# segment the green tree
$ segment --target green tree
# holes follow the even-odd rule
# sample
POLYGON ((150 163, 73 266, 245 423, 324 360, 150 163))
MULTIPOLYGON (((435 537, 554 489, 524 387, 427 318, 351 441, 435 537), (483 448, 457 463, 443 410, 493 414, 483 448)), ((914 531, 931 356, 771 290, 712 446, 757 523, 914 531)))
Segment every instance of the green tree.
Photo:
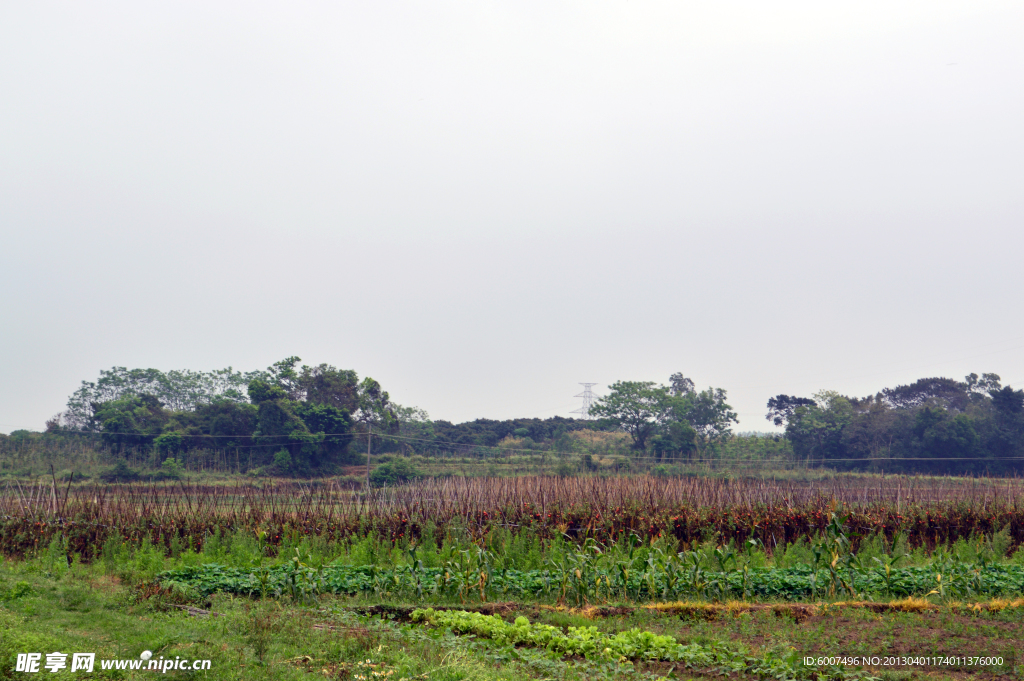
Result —
POLYGON ((1024 391, 1020 390, 1014 390, 1009 386, 992 391, 991 394, 992 403, 998 414, 1004 418, 1016 420, 1021 418, 1024 413, 1024 391))
POLYGON ((998 374, 990 373, 984 373, 980 378, 977 374, 973 372, 965 377, 965 383, 968 393, 973 397, 978 396, 983 398, 993 392, 1001 389, 1001 379, 998 374))
POLYGON ((321 364, 315 367, 303 366, 297 380, 299 396, 303 401, 315 404, 323 404, 343 410, 351 414, 358 409, 359 382, 356 372, 349 370, 340 370, 328 364, 321 364))
POLYGON ((988 449, 992 456, 1005 457, 1012 457, 1019 456, 1024 448, 1024 391, 1014 390, 1009 386, 998 389, 994 389, 990 391, 992 416, 988 436, 988 449))
POLYGON ((686 422, 694 432, 696 449, 699 456, 703 457, 709 448, 728 439, 731 434, 731 423, 738 423, 737 414, 726 401, 727 394, 724 389, 709 388, 700 392, 692 391, 679 397, 673 397, 670 402, 671 407, 669 413, 673 422, 686 422))
POLYGON ((299 397, 299 374, 295 366, 302 360, 296 356, 291 356, 275 363, 268 368, 268 382, 280 387, 290 398, 295 399, 299 397))
POLYGON ((601 398, 591 407, 590 414, 608 420, 631 436, 634 448, 641 451, 646 450, 648 440, 656 434, 670 406, 670 394, 668 388, 648 381, 620 381, 611 385, 609 394, 601 398))
POLYGON ((181 432, 171 431, 162 434, 154 439, 153 443, 157 450, 164 456, 171 456, 185 449, 185 437, 181 432))
POLYGON ((798 407, 815 405, 815 401, 811 399, 783 394, 770 398, 767 404, 768 412, 765 418, 770 421, 776 426, 785 426, 793 417, 795 411, 798 407))
POLYGON ((128 369, 124 367, 114 367, 109 370, 101 370, 99 379, 94 382, 83 381, 79 389, 69 397, 66 410, 55 423, 74 429, 89 428, 93 411, 90 405, 145 395, 154 396, 167 411, 188 411, 219 401, 242 403, 246 401, 245 387, 256 378, 268 379, 267 372, 237 372, 230 367, 210 372, 199 372, 188 370, 173 370, 166 373, 156 369, 128 369))
POLYGON ((689 395, 695 392, 695 384, 693 380, 685 377, 681 372, 676 372, 670 376, 670 381, 669 388, 672 395, 678 397, 689 395))
POLYGON ((388 393, 384 391, 378 382, 367 376, 359 385, 357 398, 358 410, 355 418, 366 427, 370 428, 379 433, 395 433, 399 425, 399 419, 395 409, 396 405, 392 404, 388 393))
POLYGON ((238 403, 233 401, 218 401, 198 408, 195 412, 203 432, 216 438, 215 444, 219 447, 233 447, 248 444, 248 439, 256 429, 258 414, 258 407, 251 404, 238 403))
POLYGON ((830 391, 817 393, 814 401, 782 395, 770 399, 768 418, 778 424, 786 423, 786 436, 792 446, 795 457, 820 464, 827 463, 836 467, 954 474, 977 473, 1003 474, 1020 468, 1003 460, 1024 454, 1024 392, 1002 386, 998 374, 972 374, 962 382, 940 377, 920 379, 910 384, 881 390, 874 396, 861 399, 849 398, 830 391))
POLYGON ((247 391, 249 398, 253 404, 257 405, 265 401, 283 399, 287 397, 287 393, 284 388, 267 380, 259 379, 254 379, 249 385, 247 391))
MULTIPOLYGON (((305 366, 301 375, 293 369, 299 360, 296 356, 275 364, 270 371, 273 380, 257 379, 251 382, 248 391, 252 401, 258 403, 257 426, 253 439, 266 445, 281 445, 289 456, 288 470, 304 474, 316 470, 327 470, 346 460, 348 447, 352 438, 350 413, 325 401, 298 401, 288 398, 287 394, 303 394, 308 397, 310 384, 314 389, 314 397, 324 397, 331 382, 317 384, 317 380, 334 370, 324 364, 315 373, 305 366), (303 376, 314 379, 313 384, 307 383, 305 388, 301 387, 303 376)), ((284 470, 280 460, 273 464, 280 470, 284 470)), ((387 399, 387 394, 383 392, 378 401, 387 399)))
POLYGON ((356 463, 347 457, 348 446, 352 439, 351 426, 348 413, 341 409, 327 404, 311 403, 292 403, 293 412, 300 418, 309 430, 320 439, 321 444, 311 465, 318 469, 345 462, 356 463))
POLYGON ((931 472, 960 472, 966 470, 974 470, 979 473, 983 465, 981 459, 980 439, 970 418, 962 414, 953 415, 943 409, 926 406, 917 411, 913 431, 914 439, 913 454, 928 460, 919 465, 913 467, 914 462, 908 462, 908 467, 931 472), (952 459, 945 463, 940 459, 952 459))
POLYGON ((658 461, 671 458, 689 458, 698 449, 697 438, 697 433, 687 421, 671 420, 663 424, 659 433, 650 438, 650 447, 658 461))
POLYGON ((122 450, 127 447, 148 447, 162 431, 169 418, 168 414, 155 396, 145 395, 131 396, 92 405, 94 412, 91 420, 92 428, 101 432, 103 440, 109 445, 122 450))
POLYGON ((261 445, 269 452, 271 447, 280 446, 290 453, 292 470, 306 475, 319 465, 319 445, 324 441, 324 434, 313 434, 293 409, 293 403, 285 399, 272 399, 261 402, 258 409, 257 428, 253 438, 257 445, 261 445))
POLYGON ((878 471, 895 471, 902 467, 899 461, 890 462, 885 459, 898 459, 909 455, 906 447, 913 416, 907 411, 892 408, 880 394, 875 397, 851 402, 853 413, 851 420, 842 430, 840 447, 844 458, 863 460, 847 462, 844 468, 872 469, 878 471))
POLYGON ((831 458, 842 458, 842 438, 843 430, 852 420, 854 416, 852 405, 847 398, 834 391, 820 391, 814 395, 815 404, 799 406, 795 410, 787 426, 786 433, 793 443, 794 451, 797 455, 811 461, 821 461, 831 458))

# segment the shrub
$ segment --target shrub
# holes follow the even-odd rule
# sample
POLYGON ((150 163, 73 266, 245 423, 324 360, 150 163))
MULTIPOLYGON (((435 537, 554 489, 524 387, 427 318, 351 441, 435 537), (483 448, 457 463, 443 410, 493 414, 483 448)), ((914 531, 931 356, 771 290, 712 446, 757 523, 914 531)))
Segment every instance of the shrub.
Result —
POLYGON ((179 479, 184 473, 184 468, 178 460, 172 457, 169 457, 162 462, 161 468, 161 472, 165 478, 172 479, 179 479))
POLYGON ((561 461, 556 467, 555 472, 559 477, 567 477, 571 476, 575 473, 575 469, 572 465, 565 461, 561 461))
POLYGON ((279 473, 283 474, 288 472, 292 469, 293 463, 291 454, 286 449, 282 449, 274 454, 273 460, 273 464, 279 473))
POLYGON ((370 481, 372 485, 377 486, 401 484, 422 477, 422 474, 410 463, 402 459, 398 459, 377 466, 370 474, 370 481))
POLYGON ((139 472, 130 468, 124 460, 120 460, 114 466, 102 473, 98 476, 105 482, 128 482, 137 480, 141 477, 139 472))
POLYGON ((154 441, 154 445, 158 451, 164 454, 179 452, 183 448, 184 438, 180 432, 170 432, 159 435, 154 441))

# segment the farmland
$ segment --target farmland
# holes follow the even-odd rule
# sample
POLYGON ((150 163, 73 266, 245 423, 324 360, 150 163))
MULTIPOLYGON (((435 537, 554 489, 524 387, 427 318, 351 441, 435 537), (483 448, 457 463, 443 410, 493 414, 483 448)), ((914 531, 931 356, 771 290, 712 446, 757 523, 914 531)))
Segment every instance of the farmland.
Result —
POLYGON ((754 678, 906 678, 931 672, 958 677, 1013 673, 1024 610, 1024 490, 1017 480, 848 475, 807 482, 795 480, 622 477, 447 478, 377 489, 353 486, 340 479, 219 484, 159 483, 97 486, 44 480, 8 483, 0 496, 0 549, 6 557, 0 583, 1 615, 18 624, 8 630, 0 653, 9 657, 37 637, 69 648, 77 635, 96 646, 115 637, 120 648, 155 649, 150 639, 163 636, 162 655, 197 656, 197 647, 220 668, 211 678, 301 678, 312 671, 335 678, 679 678, 724 673, 754 678), (896 653, 944 658, 939 664, 881 664, 896 653), (946 661, 967 654, 999 658, 1000 665, 946 661), (847 655, 846 665, 825 658, 847 655))
POLYGON ((175 543, 199 549, 209 535, 238 533, 262 535, 268 552, 277 553, 283 542, 306 536, 330 543, 368 535, 401 545, 420 542, 428 528, 436 544, 455 534, 480 544, 500 534, 519 535, 527 532, 542 541, 591 539, 605 545, 633 535, 644 541, 671 537, 682 551, 699 542, 759 542, 768 553, 824 531, 832 514, 842 509, 856 549, 859 538, 877 534, 889 541, 900 534, 910 547, 934 547, 1006 530, 1010 550, 1024 542, 1024 511, 1018 502, 1024 492, 1022 482, 1009 479, 914 478, 898 476, 842 476, 811 484, 754 479, 735 481, 700 478, 603 477, 434 478, 395 488, 372 489, 344 487, 336 482, 216 485, 166 484, 58 487, 56 481, 41 478, 34 487, 8 482, 0 499, 0 513, 5 519, 0 537, 0 550, 12 556, 37 550, 59 535, 68 543, 69 551, 91 561, 113 532, 133 546, 146 540, 170 552, 175 543))

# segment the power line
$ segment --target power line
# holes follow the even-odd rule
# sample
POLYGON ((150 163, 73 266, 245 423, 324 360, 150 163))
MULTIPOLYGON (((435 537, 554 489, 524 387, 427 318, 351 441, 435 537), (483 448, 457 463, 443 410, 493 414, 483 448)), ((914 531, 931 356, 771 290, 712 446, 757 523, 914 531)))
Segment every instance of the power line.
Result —
MULTIPOLYGON (((553 450, 540 450, 516 448, 477 444, 445 442, 434 439, 390 434, 375 433, 371 436, 381 439, 386 439, 425 443, 446 451, 469 450, 491 450, 506 453, 528 454, 535 456, 555 456, 572 453, 553 450)), ((623 456, 632 461, 654 461, 662 463, 678 465, 694 465, 711 464, 718 465, 742 463, 752 465, 779 464, 796 464, 807 465, 806 460, 794 459, 689 459, 670 458, 644 454, 616 454, 608 453, 609 456, 623 456)), ((817 459, 812 462, 816 467, 836 463, 888 461, 915 461, 920 462, 939 461, 972 461, 976 462, 1013 461, 1024 460, 1024 457, 866 457, 862 458, 839 458, 817 459)), ((80 431, 63 431, 62 434, 101 435, 106 434, 139 435, 135 433, 107 433, 80 431)), ((324 433, 323 436, 350 436, 354 439, 369 436, 369 432, 355 433, 324 433)), ((287 442, 275 444, 253 444, 236 446, 244 449, 286 446, 287 442)), ((239 436, 196 435, 190 437, 203 438, 232 438, 239 439, 239 436)), ((291 437, 288 435, 260 436, 263 437, 291 437)))

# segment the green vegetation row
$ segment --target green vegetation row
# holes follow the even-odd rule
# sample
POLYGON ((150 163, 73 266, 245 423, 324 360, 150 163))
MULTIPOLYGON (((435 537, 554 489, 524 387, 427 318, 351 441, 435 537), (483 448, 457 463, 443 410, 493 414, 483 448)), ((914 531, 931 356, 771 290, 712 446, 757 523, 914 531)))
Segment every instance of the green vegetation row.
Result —
POLYGON ((516 617, 514 623, 507 623, 499 616, 459 610, 418 609, 411 614, 412 621, 450 629, 460 634, 473 634, 491 639, 500 644, 521 645, 544 648, 559 655, 575 655, 591 659, 615 660, 621 657, 631 659, 682 661, 691 667, 720 667, 721 646, 680 645, 672 637, 655 634, 635 628, 612 635, 601 632, 595 627, 568 627, 566 631, 551 625, 532 623, 524 616, 516 617))
POLYGON ((959 541, 952 552, 940 548, 930 556, 930 566, 900 567, 899 563, 908 557, 899 535, 889 545, 879 534, 855 551, 846 517, 832 513, 826 526, 812 543, 791 546, 789 551, 809 554, 794 567, 767 567, 768 557, 760 540, 750 538, 739 550, 734 543, 676 552, 668 539, 646 545, 635 533, 609 547, 587 538, 581 545, 570 545, 547 559, 544 569, 516 570, 515 544, 502 555, 478 546, 440 554, 430 544, 424 557, 418 556, 415 545, 408 546, 405 566, 382 570, 378 561, 359 567, 315 563, 307 551, 305 562, 299 546, 286 565, 232 569, 216 565, 202 565, 162 573, 158 578, 169 585, 196 589, 205 594, 223 591, 250 595, 289 592, 295 598, 323 593, 373 594, 379 597, 410 596, 454 599, 518 597, 572 600, 578 605, 604 600, 675 600, 683 597, 720 600, 732 597, 797 600, 821 595, 863 597, 867 595, 969 597, 1018 594, 1024 592, 1024 565, 994 565, 1006 556, 1007 530, 988 538, 978 537, 974 546, 959 541))
POLYGON ((157 576, 165 587, 193 589, 204 596, 219 592, 253 596, 305 596, 325 593, 393 598, 492 599, 496 598, 565 599, 580 604, 618 599, 647 600, 755 598, 765 600, 804 600, 824 596, 931 596, 967 598, 1024 594, 1024 565, 986 565, 956 562, 925 567, 888 567, 885 562, 856 569, 814 570, 810 567, 737 569, 732 571, 686 567, 688 556, 683 556, 675 566, 670 563, 634 570, 624 565, 619 570, 598 570, 577 576, 573 570, 514 570, 457 572, 465 561, 448 568, 381 569, 374 567, 327 566, 319 568, 285 566, 249 569, 224 567, 214 564, 164 571, 157 576))
MULTIPOLYGON (((770 555, 757 539, 721 544, 710 542, 679 552, 670 536, 644 542, 637 534, 604 546, 589 538, 580 545, 562 538, 544 541, 532 533, 498 533, 482 545, 449 536, 440 545, 429 537, 422 545, 404 541, 398 546, 371 536, 336 543, 313 537, 291 537, 271 557, 265 535, 213 535, 199 551, 176 542, 170 559, 148 541, 136 549, 112 535, 101 550, 104 564, 134 566, 168 586, 205 595, 222 591, 236 594, 308 598, 321 593, 448 600, 520 598, 571 601, 579 605, 598 601, 750 598, 796 600, 819 597, 932 595, 963 598, 1024 593, 1024 549, 1010 556, 1008 531, 965 539, 927 552, 923 546, 911 551, 902 535, 888 542, 882 534, 864 538, 855 550, 845 518, 833 514, 825 528, 809 542, 805 537, 770 555)), ((67 546, 56 537, 44 551, 61 563, 68 557, 67 546)))
POLYGON ((421 609, 413 612, 412 620, 463 634, 469 634, 493 640, 500 645, 541 648, 559 656, 577 656, 592 660, 610 661, 627 660, 651 660, 676 662, 683 668, 726 675, 732 673, 744 673, 763 678, 849 678, 857 676, 837 669, 823 670, 804 666, 795 650, 790 649, 783 655, 767 654, 761 657, 753 657, 719 642, 680 644, 674 637, 633 628, 613 634, 602 632, 595 627, 567 627, 567 632, 555 626, 530 622, 526 617, 518 616, 512 624, 497 616, 457 610, 441 611, 421 609))
POLYGON ((895 567, 884 561, 836 569, 804 567, 790 568, 753 568, 722 571, 702 567, 701 556, 682 555, 676 558, 660 557, 649 564, 633 567, 628 562, 606 568, 589 567, 582 561, 571 562, 557 569, 526 571, 507 569, 495 570, 482 558, 463 557, 444 568, 416 568, 382 569, 375 567, 328 566, 312 567, 305 563, 263 568, 228 568, 213 564, 162 572, 157 577, 165 587, 191 589, 204 596, 219 592, 251 596, 289 596, 300 598, 326 593, 383 598, 488 600, 509 598, 571 601, 578 605, 616 600, 745 599, 797 601, 827 596, 878 597, 930 596, 968 598, 1024 594, 1024 565, 991 565, 964 563, 954 559, 924 567, 895 567))

